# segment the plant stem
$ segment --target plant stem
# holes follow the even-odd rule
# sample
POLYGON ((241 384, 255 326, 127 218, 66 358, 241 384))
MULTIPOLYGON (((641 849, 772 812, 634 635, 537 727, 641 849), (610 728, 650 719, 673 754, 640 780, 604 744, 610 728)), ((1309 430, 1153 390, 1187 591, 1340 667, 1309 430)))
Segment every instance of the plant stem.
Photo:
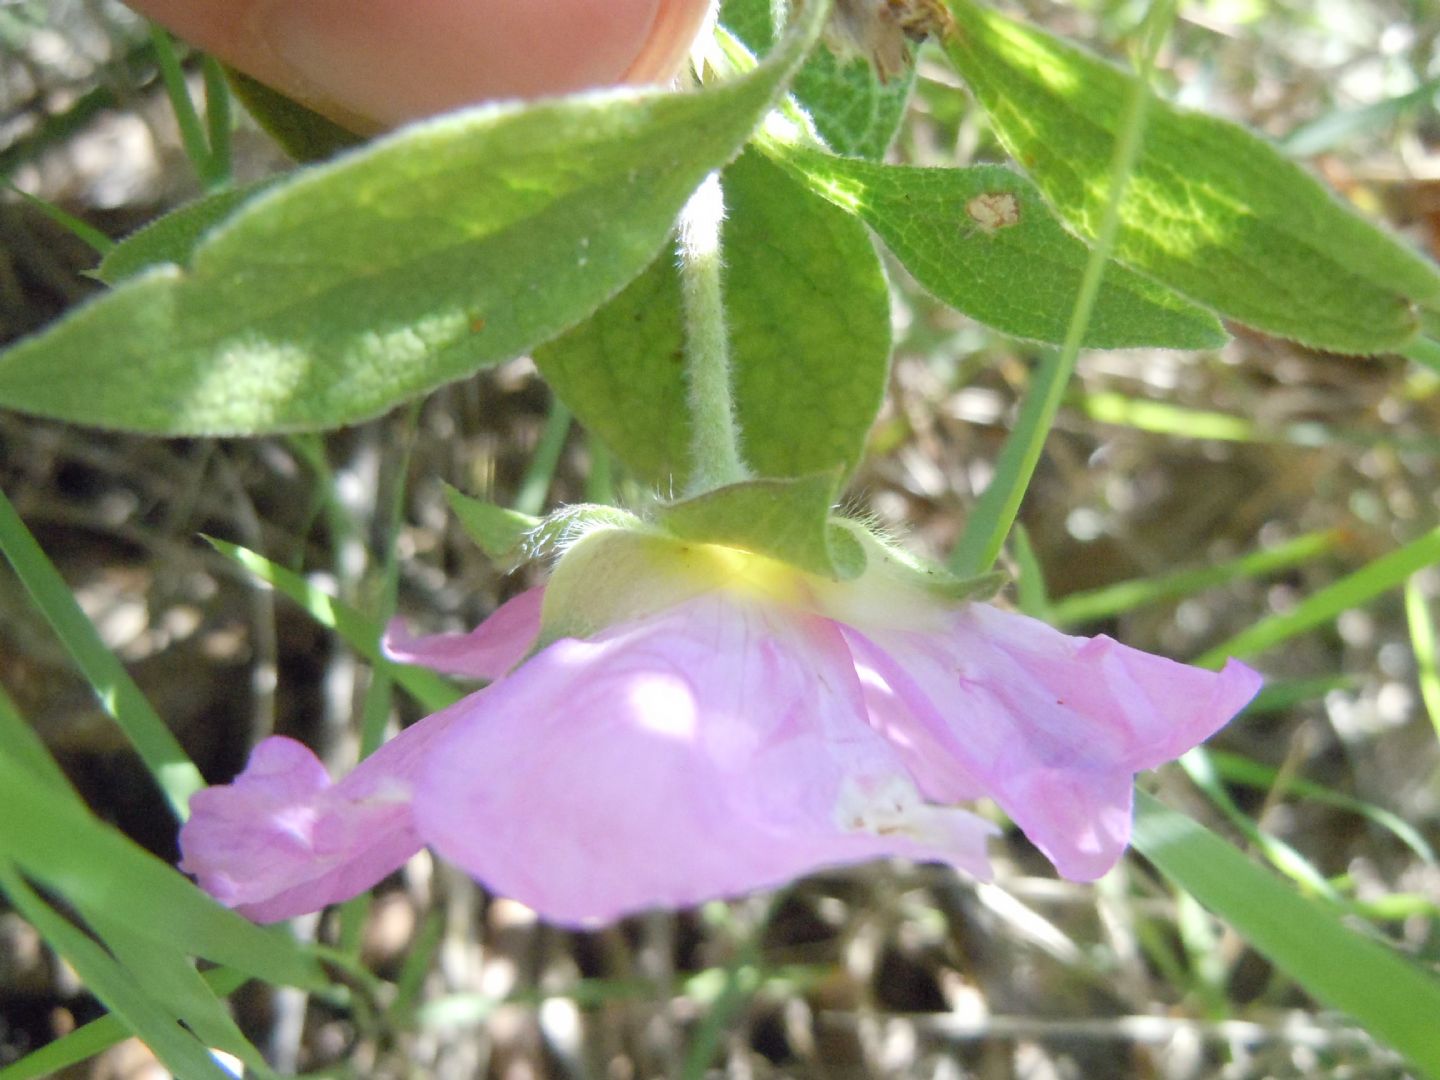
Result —
POLYGON ((723 194, 718 174, 712 173, 700 186, 681 213, 678 252, 686 331, 686 371, 692 427, 690 475, 685 494, 694 495, 744 479, 748 474, 739 450, 739 432, 732 395, 729 349, 722 286, 721 228, 724 212, 723 194))

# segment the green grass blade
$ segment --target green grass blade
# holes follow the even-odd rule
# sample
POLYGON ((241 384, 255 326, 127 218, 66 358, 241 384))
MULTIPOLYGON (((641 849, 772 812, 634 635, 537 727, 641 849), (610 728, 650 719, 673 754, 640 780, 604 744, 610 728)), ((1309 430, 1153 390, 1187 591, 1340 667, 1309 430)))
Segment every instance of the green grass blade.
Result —
POLYGON ((1363 605, 1380 594, 1403 584, 1410 575, 1425 567, 1440 561, 1440 527, 1414 541, 1373 561, 1366 566, 1308 597, 1290 611, 1266 618, 1206 652, 1194 662, 1200 666, 1217 667, 1228 657, 1244 658, 1263 651, 1301 633, 1332 620, 1344 611, 1363 605))
POLYGON ((0 746, 3 753, 13 759, 17 765, 58 793, 75 794, 68 780, 35 731, 19 712, 6 691, 0 685, 0 746))
POLYGON ((1016 566, 1017 604, 1022 613, 1046 621, 1054 621, 1052 604, 1048 594, 1043 569, 1026 528, 1017 521, 1012 531, 1012 551, 1016 566))
POLYGON ((1273 866, 1307 892, 1319 895, 1337 905, 1343 902, 1339 893, 1321 873, 1293 846, 1266 832, 1237 806, 1224 787, 1205 749, 1198 746, 1180 758, 1180 764, 1192 781, 1222 812, 1256 849, 1260 851, 1273 866))
POLYGON ((1208 754, 1216 772, 1227 781, 1266 791, 1277 788, 1283 793, 1292 794, 1354 813, 1364 817, 1390 832, 1429 865, 1436 865, 1435 851, 1417 829, 1393 813, 1363 800, 1334 791, 1320 784, 1299 777, 1282 776, 1279 770, 1237 754, 1211 749, 1208 754))
POLYGON ((513 508, 518 514, 537 515, 544 509, 556 470, 572 425, 572 413, 557 397, 552 400, 551 408, 530 464, 522 480, 513 508))
POLYGON ((50 202, 23 190, 11 183, 5 182, 5 186, 15 193, 55 223, 85 243, 103 259, 117 246, 115 241, 93 226, 50 202))
MULTIPOLYGON (((166 1006, 209 1046, 225 1050, 246 1063, 257 1076, 270 1076, 261 1054, 244 1036, 185 955, 165 941, 140 934, 128 923, 112 918, 107 908, 84 908, 85 918, 129 975, 153 999, 166 1006)), ((7 696, 0 689, 0 743, 6 754, 66 805, 84 814, 83 803, 39 738, 19 714, 7 696)), ((126 1033, 120 1028, 117 1039, 126 1033)), ((49 1075, 44 1071, 30 1075, 49 1075)))
POLYGON ((206 102, 206 130, 210 154, 209 165, 214 182, 220 186, 228 186, 233 180, 233 113, 230 86, 221 64, 212 57, 207 56, 202 59, 202 65, 206 102))
POLYGON ((177 124, 185 152, 198 178, 207 189, 217 186, 213 157, 207 139, 205 126, 190 95, 182 65, 170 35, 156 23, 150 25, 150 38, 161 75, 177 124))
POLYGON ((271 1080, 275 1075, 267 1066, 261 1053, 243 1034, 223 1004, 183 952, 169 944, 138 933, 124 922, 101 910, 86 908, 83 912, 85 920, 129 975, 133 977, 149 998, 178 1019, 207 1047, 226 1052, 244 1063, 247 1077, 271 1080))
MULTIPOLYGON (((164 992, 164 1003, 210 1046, 225 1050, 245 1062, 258 1076, 270 1075, 258 1050, 245 1038, 184 954, 152 936, 139 935, 130 925, 111 918, 105 909, 87 909, 85 915, 118 960, 154 998, 158 990, 164 992)), ((48 786, 53 794, 62 795, 68 804, 83 812, 83 805, 52 757, 0 689, 0 743, 17 763, 48 786)), ((49 1075, 48 1068, 24 1075, 49 1075)), ((98 1052, 103 1046, 83 1052, 82 1057, 98 1052)), ((0 1070, 0 1079, 9 1076, 9 1070, 0 1070)), ((116 1042, 126 1034, 117 1028, 116 1042)))
POLYGON ((444 678, 429 669, 390 662, 380 653, 379 644, 382 629, 377 621, 369 618, 305 580, 301 575, 278 565, 248 549, 213 538, 206 538, 217 550, 299 605, 321 625, 338 633, 358 653, 372 663, 389 671, 397 684, 428 710, 437 711, 459 700, 465 694, 444 678))
POLYGON ((1418 577, 1411 577, 1405 586, 1406 617, 1417 667, 1417 677, 1423 700, 1438 737, 1440 737, 1440 643, 1418 577))
POLYGON ((96 694, 101 704, 127 736, 181 821, 187 816, 189 796, 206 785, 198 770, 116 657, 104 645, 94 627, 78 605, 66 584, 4 495, 0 491, 0 549, 96 694))
MULTIPOLYGON (((132 979, 208 1044, 243 1060, 257 1077, 271 1076, 260 1052, 246 1039, 199 973, 179 949, 153 936, 140 935, 129 924, 110 917, 107 909, 85 909, 85 920, 95 929, 132 979)), ((23 769, 81 812, 85 806, 36 735, 0 689, 0 742, 23 769)), ((117 1041, 125 1035, 124 1029, 117 1028, 117 1041)), ((49 1069, 29 1076, 49 1076, 49 1069)), ((101 1047, 81 1055, 97 1054, 101 1047)), ((10 1070, 0 1070, 1 1078, 10 1070)))
POLYGON ((23 917, 71 964, 86 986, 136 1034, 174 1074, 192 1080, 233 1080, 232 1074, 221 1068, 203 1045, 145 993, 144 988, 92 939, 54 910, 26 884, 14 867, 0 858, 0 886, 23 917))
POLYGON ((1067 596, 1051 604, 1050 620, 1060 626, 1072 626, 1111 617, 1155 602, 1179 598, 1245 578, 1259 578, 1302 564, 1334 550, 1342 541, 1343 533, 1338 529, 1306 534, 1272 548, 1261 550, 1211 566, 1150 578, 1135 579, 1067 596))
MULTIPOLYGON (((90 1022, 43 1046, 11 1065, 0 1067, 0 1080, 44 1080, 95 1056, 131 1037, 132 1033, 117 1015, 111 1013, 90 1022)), ((204 973, 201 977, 215 994, 225 998, 249 981, 249 976, 225 968, 216 968, 204 973)))
POLYGON ((1170 809, 1143 791, 1138 791, 1133 846, 1162 872, 1221 918, 1318 1001, 1349 1014, 1375 1036, 1407 1057, 1421 1075, 1440 1079, 1440 1040, 1436 1036, 1440 1005, 1440 981, 1382 944, 1348 929, 1329 908, 1302 897, 1193 820, 1170 809))
POLYGON ((1044 350, 1033 374, 1014 426, 1006 440, 997 461, 994 475, 973 509, 960 539, 948 562, 948 570, 960 577, 976 576, 993 566, 1015 519, 1073 369, 1074 356, 1067 361, 1063 350, 1044 350))
POLYGON ((1353 689, 1358 680, 1354 677, 1343 673, 1305 678, 1272 680, 1267 682, 1256 697, 1242 711, 1241 715, 1259 715, 1284 711, 1300 704, 1320 698, 1333 690, 1353 689))
POLYGON ((42 882, 82 910, 103 911, 141 933, 186 952, 242 971, 276 984, 321 989, 327 985, 320 970, 296 943, 274 929, 263 929, 215 902, 172 868, 111 827, 100 822, 70 798, 58 795, 7 757, 0 754, 0 822, 25 822, 25 827, 0 829, 0 857, 19 866, 29 876, 42 882))
POLYGON ((1073 394, 1073 405, 1091 420, 1179 438, 1307 447, 1347 446, 1378 447, 1432 455, 1440 453, 1440 440, 1426 436, 1398 436, 1381 431, 1342 427, 1312 421, 1296 422, 1270 428, 1245 417, 1112 393, 1073 394))

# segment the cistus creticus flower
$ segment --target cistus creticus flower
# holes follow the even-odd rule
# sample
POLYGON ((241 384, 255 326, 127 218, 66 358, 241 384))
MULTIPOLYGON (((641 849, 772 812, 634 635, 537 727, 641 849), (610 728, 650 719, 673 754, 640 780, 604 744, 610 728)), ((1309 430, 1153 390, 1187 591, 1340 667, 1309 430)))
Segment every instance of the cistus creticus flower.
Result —
POLYGON ((549 585, 508 601, 473 633, 414 638, 393 627, 386 646, 394 658, 493 683, 405 730, 336 784, 302 744, 278 736, 261 742, 234 783, 197 793, 181 835, 182 865, 215 898, 262 922, 320 909, 371 887, 426 844, 496 892, 520 900, 557 925, 590 926, 654 907, 678 907, 780 885, 815 869, 892 856, 946 863, 979 879, 990 876, 986 840, 999 830, 961 804, 992 798, 1067 879, 1094 880, 1115 864, 1129 841, 1134 775, 1180 756, 1228 721, 1258 691, 1260 676, 1234 660, 1215 673, 1137 651, 1105 637, 1075 638, 1027 617, 980 602, 947 603, 908 582, 871 538, 871 569, 851 583, 835 583, 739 550, 605 528, 584 538, 561 560, 549 585))

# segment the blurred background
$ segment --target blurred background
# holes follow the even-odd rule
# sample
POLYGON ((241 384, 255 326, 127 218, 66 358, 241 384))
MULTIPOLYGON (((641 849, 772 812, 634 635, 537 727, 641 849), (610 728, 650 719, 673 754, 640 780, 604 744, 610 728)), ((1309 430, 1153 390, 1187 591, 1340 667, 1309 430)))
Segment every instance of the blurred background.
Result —
MULTIPOLYGON (((380 888, 365 925, 350 1009, 252 987, 233 997, 240 1022, 283 1072, 364 1077, 665 1077, 703 1074, 802 1078, 1403 1077, 1403 1065, 1359 1031, 1324 1010, 1136 856, 1094 888, 1063 882, 1013 830, 996 847, 997 882, 980 886, 933 867, 881 864, 811 877, 772 897, 636 919, 599 933, 558 932, 422 854, 380 888)), ((412 410, 325 436, 216 441, 142 439, 0 414, 0 482, 101 631, 213 783, 231 778, 256 740, 273 731, 304 739, 339 769, 353 761, 368 669, 303 610, 259 588, 200 538, 215 535, 259 552, 363 609, 376 610, 391 536, 399 568, 399 609, 424 630, 468 628, 527 583, 527 571, 491 566, 451 519, 441 482, 532 513, 566 500, 644 498, 521 360, 440 391, 412 410)), ((1440 372, 1397 357, 1350 359, 1242 331, 1218 353, 1128 351, 1086 354, 1023 511, 1007 598, 1068 628, 1188 660, 1342 580, 1440 522, 1440 372)), ((1212 743, 1214 775, 1189 776, 1177 765, 1142 782, 1423 962, 1440 964, 1440 683, 1424 630, 1440 611, 1440 572, 1433 567, 1257 657, 1271 688, 1212 743)), ((84 275, 97 258, 53 207, 116 239, 201 191, 160 79, 156 44, 142 23, 109 0, 0 0, 0 342, 41 328, 100 287, 84 275)), ((1212 0, 1185 3, 1161 62, 1161 86, 1179 102, 1253 125, 1313 167, 1344 197, 1433 255, 1440 253, 1440 5, 1431 0, 1212 0)), ((894 265, 896 349, 890 395, 850 497, 932 555, 944 557, 984 485, 1033 365, 1034 353, 934 303, 894 265)), ((0 680, 98 813, 164 858, 174 859, 174 818, 8 570, 0 573, 0 680)), ((101 1013, 73 972, 0 900, 0 1068, 101 1013)), ((894 160, 932 166, 1004 158, 953 72, 928 52, 894 160)), ((1148 5, 1140 0, 1031 1, 1013 10, 1121 60, 1148 5)), ((247 181, 289 168, 284 155, 237 109, 234 178, 247 181)), ((64 1075, 129 1080, 167 1075, 133 1040, 64 1075)), ((181 52, 197 102, 205 94, 198 58, 181 52)), ((331 941, 338 930, 328 916, 298 929, 331 941)))

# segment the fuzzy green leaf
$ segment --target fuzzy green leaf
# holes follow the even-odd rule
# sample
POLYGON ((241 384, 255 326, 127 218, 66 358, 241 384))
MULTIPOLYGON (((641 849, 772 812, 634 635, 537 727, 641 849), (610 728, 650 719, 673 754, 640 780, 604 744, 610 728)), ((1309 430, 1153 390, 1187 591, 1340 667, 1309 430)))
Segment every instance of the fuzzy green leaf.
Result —
MULTIPOLYGON (((1431 264, 1355 213, 1272 145, 1234 123, 1151 101, 1142 149, 1121 204, 1115 256, 1227 317, 1312 346, 1356 354, 1389 350, 1411 338, 1419 327, 1415 305, 1440 306, 1440 276, 1431 264)), ((1003 142, 1050 202, 1083 236, 1095 237, 1106 206, 1115 139, 1135 77, 1067 43, 966 0, 949 0, 958 30, 943 43, 1003 142)))
MULTIPOLYGON (((864 227, 804 189, 757 153, 746 153, 726 171, 725 290, 737 415, 742 433, 742 452, 756 473, 769 476, 800 476, 837 468, 854 469, 883 395, 890 348, 889 289, 864 227)), ((664 256, 589 322, 536 352, 536 362, 559 396, 639 477, 666 488, 682 489, 689 472, 690 435, 683 364, 684 338, 677 273, 669 256, 664 256)))
MULTIPOLYGON (((862 218, 924 287, 938 298, 979 321, 1015 336, 1053 343, 1063 342, 1089 253, 1087 246, 1063 227, 1028 180, 1006 167, 985 165, 962 169, 916 168, 867 163, 767 140, 766 149, 819 193, 862 218)), ((1083 344, 1094 349, 1134 347, 1207 348, 1223 344, 1227 336, 1216 317, 1125 267, 1112 263, 1106 272, 1083 344)))
POLYGON ((76 422, 163 434, 244 434, 327 427, 358 421, 477 369, 521 354, 587 316, 651 262, 669 234, 677 211, 706 174, 731 159, 816 37, 826 5, 808 5, 791 36, 759 69, 693 94, 624 90, 521 105, 486 106, 424 123, 282 183, 206 234, 187 266, 153 267, 0 357, 0 405, 76 422))

